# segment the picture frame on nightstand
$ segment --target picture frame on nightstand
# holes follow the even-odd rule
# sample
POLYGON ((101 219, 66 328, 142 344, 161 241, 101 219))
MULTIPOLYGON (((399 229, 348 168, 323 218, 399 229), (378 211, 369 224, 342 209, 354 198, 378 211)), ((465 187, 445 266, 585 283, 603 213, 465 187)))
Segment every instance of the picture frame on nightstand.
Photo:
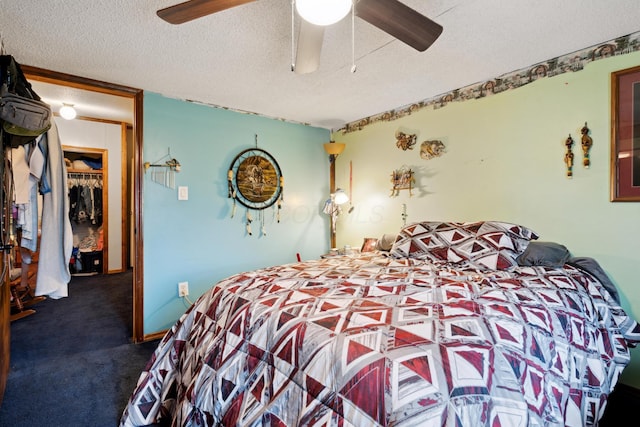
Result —
POLYGON ((364 238, 363 244, 360 251, 363 252, 370 252, 376 250, 378 239, 376 238, 364 238))

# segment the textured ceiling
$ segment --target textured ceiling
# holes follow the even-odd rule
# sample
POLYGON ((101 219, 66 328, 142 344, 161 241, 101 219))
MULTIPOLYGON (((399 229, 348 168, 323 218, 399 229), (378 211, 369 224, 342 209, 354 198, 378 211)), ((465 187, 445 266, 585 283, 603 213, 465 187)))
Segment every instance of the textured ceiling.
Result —
MULTIPOLYGON (((291 0, 259 0, 180 25, 168 24, 156 16, 155 10, 181 2, 177 0, 71 0, 46 2, 41 0, 2 0, 0 7, 0 35, 5 53, 12 54, 19 63, 159 93, 174 98, 190 100, 335 130, 347 123, 428 98, 640 30, 640 8, 637 0, 414 0, 401 1, 442 25, 444 32, 427 51, 420 53, 360 19, 355 18, 355 59, 358 71, 352 74, 351 18, 326 28, 320 67, 313 74, 301 75, 291 72, 291 0)), ((55 103, 57 95, 49 95, 47 86, 40 86, 43 98, 55 103)))

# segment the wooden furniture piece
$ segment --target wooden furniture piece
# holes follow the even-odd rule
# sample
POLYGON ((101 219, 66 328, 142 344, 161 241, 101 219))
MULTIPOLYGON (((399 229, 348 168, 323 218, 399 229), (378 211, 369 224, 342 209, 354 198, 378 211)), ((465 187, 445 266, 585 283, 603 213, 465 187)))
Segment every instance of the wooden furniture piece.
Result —
MULTIPOLYGON (((6 386, 6 382, 9 370, 10 354, 10 300, 9 283, 8 278, 1 283, 0 284, 0 403, 1 405, 6 386)), ((5 258, 3 255, 0 259, 0 268, 4 268, 5 258)))
POLYGON ((46 299, 44 296, 35 296, 34 292, 38 261, 38 253, 29 251, 23 248, 15 247, 13 251, 14 262, 10 263, 9 274, 9 280, 11 300, 11 308, 10 321, 12 322, 28 316, 35 313, 35 309, 29 308, 46 299), (30 262, 25 261, 30 258, 30 262))
POLYGON ((10 323, 34 313, 35 310, 27 308, 45 299, 45 297, 34 297, 30 287, 35 281, 37 269, 38 253, 31 254, 31 263, 25 269, 26 287, 21 285, 23 276, 22 257, 18 248, 13 248, 15 262, 10 262, 11 257, 3 253, 0 257, 0 269, 4 271, 5 266, 9 274, 4 275, 0 287, 0 404, 2 404, 10 365, 10 323), (11 270, 15 270, 12 276, 11 270))

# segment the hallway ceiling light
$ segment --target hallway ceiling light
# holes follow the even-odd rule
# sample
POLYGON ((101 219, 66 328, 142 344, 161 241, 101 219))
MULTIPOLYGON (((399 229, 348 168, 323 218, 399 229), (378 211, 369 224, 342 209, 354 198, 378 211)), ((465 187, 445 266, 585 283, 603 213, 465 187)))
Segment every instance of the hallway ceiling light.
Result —
POLYGON ((60 109, 59 112, 61 117, 67 120, 72 120, 76 118, 77 114, 76 110, 72 104, 63 103, 63 105, 60 109))
POLYGON ((296 0, 296 9, 298 13, 302 18, 311 23, 316 25, 323 26, 331 25, 339 21, 345 17, 351 9, 352 5, 352 0, 296 0))

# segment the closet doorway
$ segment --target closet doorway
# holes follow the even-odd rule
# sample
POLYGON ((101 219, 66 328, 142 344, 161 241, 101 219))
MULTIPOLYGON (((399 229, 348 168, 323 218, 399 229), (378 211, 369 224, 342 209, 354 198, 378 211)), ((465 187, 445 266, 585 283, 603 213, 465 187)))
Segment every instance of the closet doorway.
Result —
POLYGON ((72 275, 88 275, 101 274, 108 271, 109 259, 109 229, 108 150, 85 147, 62 146, 67 170, 68 193, 70 210, 69 215, 73 233, 73 250, 70 262, 70 270, 72 275))
MULTIPOLYGON (((132 342, 145 342, 143 319, 143 257, 142 234, 142 128, 143 90, 95 80, 20 64, 28 81, 32 83, 36 92, 47 102, 48 93, 53 93, 59 105, 67 93, 82 92, 83 106, 91 110, 91 113, 83 115, 79 113, 78 118, 87 121, 96 120, 101 121, 101 116, 112 113, 113 105, 101 105, 99 99, 107 97, 132 103, 131 119, 125 127, 124 123, 121 130, 126 137, 127 144, 122 149, 122 167, 127 178, 116 184, 122 188, 124 212, 122 219, 123 227, 123 241, 131 242, 126 253, 132 255, 125 257, 124 265, 131 265, 133 272, 132 295, 133 302, 132 323, 132 342), (43 90, 38 84, 47 85, 47 90, 43 90)), ((61 107, 50 102, 55 113, 61 107)), ((76 106, 80 112, 80 102, 76 106)), ((115 184, 108 187, 112 190, 115 184)), ((109 253, 113 252, 112 245, 109 253)))

